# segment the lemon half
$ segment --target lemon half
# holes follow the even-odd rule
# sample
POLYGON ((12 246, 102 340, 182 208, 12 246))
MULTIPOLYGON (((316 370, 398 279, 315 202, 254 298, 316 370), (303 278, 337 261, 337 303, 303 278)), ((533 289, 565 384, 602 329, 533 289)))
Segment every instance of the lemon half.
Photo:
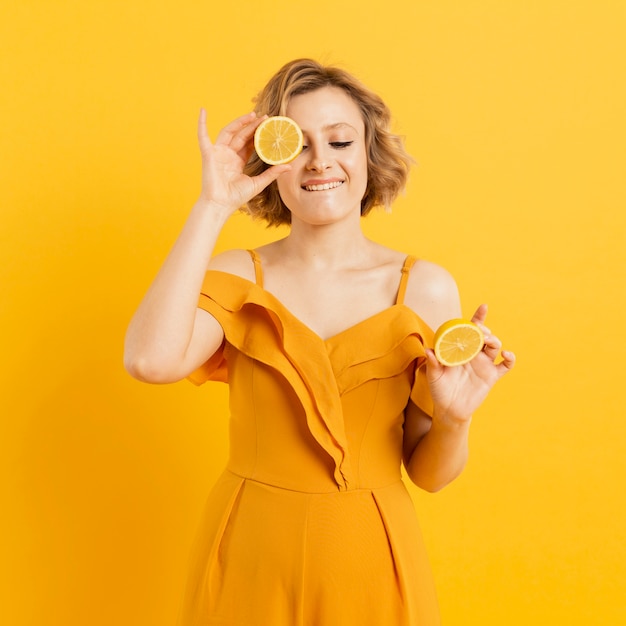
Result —
POLYGON ((455 366, 467 363, 473 359, 482 349, 484 345, 484 337, 480 328, 472 322, 464 319, 453 319, 444 323, 437 329, 434 339, 434 349, 435 355, 439 362, 447 366, 455 366))
POLYGON ((282 116, 267 117, 257 128, 254 137, 254 147, 260 159, 271 166, 291 162, 303 149, 303 137, 301 129, 295 121, 288 117, 282 116))

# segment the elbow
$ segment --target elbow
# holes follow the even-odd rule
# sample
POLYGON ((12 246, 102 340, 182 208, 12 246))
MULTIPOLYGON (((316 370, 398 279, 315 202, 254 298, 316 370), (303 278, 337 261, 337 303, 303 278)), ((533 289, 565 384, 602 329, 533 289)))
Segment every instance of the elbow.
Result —
POLYGON ((127 373, 132 377, 142 382, 152 382, 155 373, 146 360, 126 353, 124 355, 124 367, 127 373))
POLYGON ((453 479, 442 481, 436 481, 422 477, 414 477, 409 475, 410 480, 420 489, 427 492, 432 494, 436 493, 440 491, 450 483, 453 479))
POLYGON ((163 384, 175 382, 185 377, 178 374, 180 368, 176 366, 180 363, 181 359, 158 343, 153 341, 148 343, 140 341, 128 330, 124 341, 123 364, 126 371, 130 376, 142 382, 154 384, 163 384))
POLYGON ((420 484, 416 483, 418 487, 427 492, 433 494, 437 493, 453 481, 445 481, 447 482, 433 483, 432 484, 428 483, 420 484))
POLYGON ((152 384, 165 384, 179 381, 180 377, 173 374, 170 369, 157 362, 153 359, 147 358, 144 356, 132 354, 125 350, 124 357, 124 367, 128 374, 139 381, 152 384))
POLYGON ((446 471, 435 471, 431 468, 414 468, 413 472, 407 470, 407 474, 412 483, 422 490, 432 494, 439 492, 450 484, 463 472, 464 464, 460 466, 446 471))

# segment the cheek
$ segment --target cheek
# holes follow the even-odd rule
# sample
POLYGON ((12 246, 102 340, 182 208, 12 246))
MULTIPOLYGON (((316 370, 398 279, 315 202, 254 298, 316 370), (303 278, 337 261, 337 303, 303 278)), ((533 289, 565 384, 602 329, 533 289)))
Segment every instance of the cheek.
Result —
POLYGON ((291 173, 285 173, 280 176, 275 183, 281 199, 287 208, 291 210, 290 206, 294 193, 294 188, 295 182, 291 173))
POLYGON ((349 160, 346 164, 351 170, 354 176, 358 176, 366 178, 368 177, 368 161, 367 156, 365 152, 360 152, 360 153, 352 155, 349 160))
POLYGON ((282 198, 286 194, 288 194, 291 187, 292 187, 293 182, 290 180, 288 172, 280 176, 276 181, 276 185, 282 198))
POLYGON ((358 180, 361 180, 363 185, 366 186, 369 177, 368 172, 368 164, 367 159, 364 155, 360 155, 354 158, 350 165, 353 177, 358 180))

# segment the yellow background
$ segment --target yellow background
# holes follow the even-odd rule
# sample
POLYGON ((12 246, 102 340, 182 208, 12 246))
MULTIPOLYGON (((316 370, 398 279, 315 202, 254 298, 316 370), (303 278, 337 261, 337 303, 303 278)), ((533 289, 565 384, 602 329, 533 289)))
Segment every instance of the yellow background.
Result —
MULTIPOLYGON (((474 421, 470 462, 462 478, 436 496, 414 492, 436 579, 445 625, 626 624, 624 333, 626 242, 624 167, 626 92, 624 80, 626 5, 622 0, 448 0, 215 2, 124 0, 7 0, 0 7, 0 146, 1 520, 0 623, 8 625, 172 625, 185 576, 187 554, 206 494, 226 460, 226 386, 144 386, 124 374, 121 343, 127 322, 173 240, 198 192, 199 168, 194 132, 199 107, 208 108, 211 133, 250 108, 250 98, 285 60, 304 55, 343 65, 384 96, 395 115, 394 126, 418 161, 407 192, 390 215, 378 213, 364 227, 383 242, 446 266, 458 279, 467 315, 483 300, 491 304, 490 325, 518 355, 518 367, 494 392, 474 421)), ((278 234, 237 215, 225 229, 218 247, 254 247, 278 234)))

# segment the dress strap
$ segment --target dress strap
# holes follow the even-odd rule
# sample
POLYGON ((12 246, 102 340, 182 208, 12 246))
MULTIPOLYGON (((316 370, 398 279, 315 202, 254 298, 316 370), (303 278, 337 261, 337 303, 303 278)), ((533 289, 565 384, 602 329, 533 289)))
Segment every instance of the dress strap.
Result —
POLYGON ((404 262, 401 272, 401 276, 396 300, 396 304, 402 304, 404 301, 409 274, 411 268, 416 261, 416 257, 412 256, 407 256, 404 262))
POLYGON ((263 287, 263 273, 260 258, 258 254, 255 250, 249 249, 248 251, 251 256, 253 263, 254 263, 255 277, 256 284, 261 287, 263 287))

